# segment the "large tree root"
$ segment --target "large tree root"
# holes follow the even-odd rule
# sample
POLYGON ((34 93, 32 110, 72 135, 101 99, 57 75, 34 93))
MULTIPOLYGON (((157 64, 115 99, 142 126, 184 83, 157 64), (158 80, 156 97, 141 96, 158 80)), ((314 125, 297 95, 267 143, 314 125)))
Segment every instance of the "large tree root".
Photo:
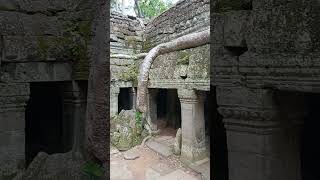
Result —
POLYGON ((180 50, 196 47, 207 44, 210 42, 210 29, 200 32, 192 33, 178 38, 169 42, 163 43, 158 45, 149 51, 143 62, 140 67, 138 81, 137 101, 137 105, 136 107, 138 111, 145 113, 147 110, 146 96, 148 89, 148 87, 149 71, 153 62, 158 56, 162 54, 180 50))

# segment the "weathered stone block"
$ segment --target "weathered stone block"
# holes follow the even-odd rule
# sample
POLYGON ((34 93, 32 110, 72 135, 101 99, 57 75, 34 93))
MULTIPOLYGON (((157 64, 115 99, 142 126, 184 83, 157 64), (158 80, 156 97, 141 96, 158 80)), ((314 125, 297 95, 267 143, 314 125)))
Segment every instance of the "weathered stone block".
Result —
POLYGON ((293 0, 295 1, 289 0, 253 0, 252 3, 253 10, 269 10, 275 8, 280 8, 278 7, 285 9, 300 8, 304 8, 311 5, 312 6, 317 5, 315 1, 314 2, 307 0, 293 0))
POLYGON ((3 35, 20 35, 24 34, 24 30, 21 19, 20 18, 20 13, 14 12, 0 11, 0 25, 1 23, 0 30, 0 34, 3 35))
POLYGON ((10 84, 4 83, 0 83, 0 97, 8 97, 17 95, 18 96, 28 96, 30 93, 29 84, 27 83, 8 83, 10 84))
POLYGON ((4 81, 26 82, 49 81, 68 81, 72 79, 72 73, 71 64, 69 63, 53 63, 37 62, 33 62, 31 63, 13 63, 3 66, 3 70, 1 78, 4 81))
POLYGON ((24 34, 27 35, 54 35, 56 36, 61 34, 62 28, 62 23, 58 21, 58 18, 54 16, 52 17, 41 14, 28 15, 24 14, 20 14, 20 20, 23 26, 24 34))
POLYGON ((250 13, 250 11, 230 11, 232 12, 228 12, 224 13, 223 37, 224 39, 223 46, 240 47, 246 47, 245 36, 247 30, 247 26, 246 24, 248 20, 250 13))
POLYGON ((209 45, 206 45, 192 49, 190 49, 188 53, 190 53, 188 71, 188 78, 193 79, 205 79, 209 78, 210 66, 210 47, 209 45))
POLYGON ((20 9, 19 8, 18 3, 16 1, 6 0, 0 0, 0 8, 1 12, 2 10, 7 11, 11 11, 20 9))
POLYGON ((66 55, 68 58, 68 53, 65 48, 66 44, 62 45, 66 38, 61 37, 47 36, 4 36, 4 47, 5 45, 4 53, 4 57, 3 62, 26 61, 52 61, 59 59, 63 59, 66 55))
POLYGON ((217 13, 211 13, 210 16, 211 29, 210 36, 210 41, 212 46, 217 44, 218 45, 222 45, 223 43, 223 31, 224 23, 224 15, 217 13))
MULTIPOLYGON (((21 130, 23 130, 25 127, 24 117, 25 118, 24 108, 9 109, 7 110, 0 106, 0 125, 1 123, 0 132, 8 131, 21 130)), ((3 103, 1 100, 0 98, 0 102, 3 103)), ((9 106, 8 108, 10 108, 9 106)))
POLYGON ((226 88, 218 87, 216 89, 218 95, 217 96, 217 100, 218 104, 225 105, 234 106, 255 107, 262 107, 267 108, 267 107, 271 108, 275 106, 273 99, 273 91, 266 89, 252 89, 241 87, 230 87, 226 88))
POLYGON ((15 175, 16 173, 24 168, 25 142, 25 136, 23 128, 22 130, 10 131, 4 131, 0 132, 0 142, 1 140, 0 149, 0 178, 11 177, 15 175))
POLYGON ((257 11, 253 11, 248 22, 248 31, 245 38, 247 42, 249 51, 261 53, 285 53, 304 53, 312 51, 319 51, 317 44, 319 44, 319 31, 315 29, 315 25, 317 21, 311 16, 305 14, 311 13, 303 9, 292 11, 286 9, 284 10, 280 8, 276 8, 272 10, 257 11))

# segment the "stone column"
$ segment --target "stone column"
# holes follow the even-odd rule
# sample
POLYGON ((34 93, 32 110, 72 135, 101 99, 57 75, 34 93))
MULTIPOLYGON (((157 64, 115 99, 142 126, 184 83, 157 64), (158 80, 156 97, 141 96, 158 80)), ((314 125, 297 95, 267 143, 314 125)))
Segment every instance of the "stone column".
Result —
POLYGON ((205 158, 206 157, 205 134, 204 106, 203 93, 192 90, 182 89, 178 89, 178 96, 180 100, 181 104, 181 111, 182 141, 181 156, 181 160, 188 164, 196 162, 205 158))
POLYGON ((84 144, 83 144, 85 136, 84 132, 85 132, 86 109, 87 95, 86 91, 87 87, 87 83, 80 84, 80 83, 76 81, 72 81, 67 83, 63 88, 63 130, 62 128, 63 136, 63 146, 65 151, 72 149, 75 152, 80 152, 84 149, 84 144))
POLYGON ((147 106, 146 119, 149 126, 147 126, 148 130, 150 127, 152 131, 156 131, 158 129, 156 124, 157 118, 157 96, 158 90, 156 89, 148 89, 147 96, 147 106))
POLYGON ((130 109, 135 109, 136 107, 136 91, 134 87, 133 87, 129 89, 130 103, 130 109))
POLYGON ((286 179, 295 180, 301 180, 300 169, 299 138, 299 127, 292 118, 288 122, 288 118, 282 116, 277 105, 274 100, 274 93, 272 90, 260 89, 249 89, 242 87, 231 87, 225 88, 217 87, 217 96, 218 110, 223 117, 227 135, 229 176, 229 180, 282 180, 286 179))
POLYGON ((111 117, 118 114, 118 102, 119 98, 120 88, 115 86, 111 86, 110 89, 110 117, 111 117))
POLYGON ((28 101, 30 92, 29 84, 25 83, 9 84, 0 83, 0 179, 5 179, 16 173, 20 170, 24 168, 25 164, 25 110, 26 102, 28 101))

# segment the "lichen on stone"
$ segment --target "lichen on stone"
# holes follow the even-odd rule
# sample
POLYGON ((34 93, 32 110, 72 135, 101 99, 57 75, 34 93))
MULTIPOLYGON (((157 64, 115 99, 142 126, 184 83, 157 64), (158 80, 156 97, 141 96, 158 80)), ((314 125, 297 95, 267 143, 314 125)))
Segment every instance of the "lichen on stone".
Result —
POLYGON ((110 130, 111 142, 117 149, 122 150, 122 151, 127 150, 141 143, 144 137, 148 136, 147 135, 146 131, 141 127, 143 127, 141 122, 142 122, 140 114, 134 110, 122 110, 119 114, 113 117, 110 124, 111 126, 110 130))
POLYGON ((189 63, 190 54, 186 51, 182 51, 178 53, 179 59, 178 57, 177 64, 178 65, 188 65, 189 63))

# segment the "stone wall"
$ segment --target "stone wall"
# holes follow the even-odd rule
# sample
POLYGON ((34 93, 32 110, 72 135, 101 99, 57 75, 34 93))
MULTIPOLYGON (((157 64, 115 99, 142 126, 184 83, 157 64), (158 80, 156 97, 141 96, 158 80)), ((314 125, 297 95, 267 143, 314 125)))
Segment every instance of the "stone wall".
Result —
POLYGON ((124 83, 132 80, 132 76, 136 75, 138 67, 137 59, 133 57, 141 52, 141 50, 143 43, 143 26, 144 26, 143 22, 134 17, 123 15, 112 11, 110 22, 110 33, 111 31, 110 38, 111 36, 110 49, 111 54, 116 56, 111 56, 110 61, 111 78, 114 83, 118 80, 117 84, 120 86, 128 86, 128 83, 124 83))
POLYGON ((147 51, 151 48, 160 43, 166 42, 176 38, 190 33, 210 28, 210 0, 184 0, 177 3, 177 4, 161 14, 148 23, 145 30, 145 37, 144 50, 147 51))
POLYGON ((110 35, 111 39, 110 46, 110 52, 113 54, 126 54, 128 55, 140 53, 142 45, 143 24, 140 23, 140 21, 135 17, 120 14, 116 12, 112 12, 110 18, 110 35))
MULTIPOLYGON (((223 4, 222 1, 214 1, 212 6, 211 21, 213 29, 211 35, 211 48, 213 63, 211 63, 213 71, 212 83, 218 85, 227 83, 230 84, 241 84, 254 87, 275 87, 281 89, 305 91, 319 91, 319 85, 318 85, 320 74, 319 70, 320 46, 319 47, 320 39, 318 24, 320 15, 319 10, 320 3, 311 1, 275 1, 269 2, 256 0, 251 3, 238 4, 238 7, 233 7, 227 3, 223 4)), ((231 4, 232 0, 228 0, 231 4)))
MULTIPOLYGON (((174 52, 161 55, 155 60, 151 68, 149 78, 150 76, 150 83, 149 87, 154 88, 191 88, 209 91, 209 79, 210 65, 209 61, 210 55, 210 45, 205 45, 203 46, 174 52)), ((177 4, 161 14, 148 23, 145 29, 143 50, 146 51, 161 43, 167 42, 187 34, 204 30, 210 28, 210 0, 185 0, 177 3, 177 4)))
MULTIPOLYGON (((1 28, 0 33, 1 39, 2 55, 0 60, 3 68, 10 63, 21 63, 32 62, 37 65, 37 62, 69 62, 73 61, 73 75, 77 78, 85 79, 86 64, 85 59, 87 47, 87 42, 90 35, 90 11, 88 1, 61 1, 57 0, 53 1, 5 1, 0 5, 0 20, 1 28)), ((20 73, 29 73, 27 71, 20 73)))
POLYGON ((150 80, 150 84, 149 87, 154 88, 188 88, 209 91, 210 62, 209 64, 210 50, 210 45, 205 45, 199 47, 178 51, 165 54, 160 56, 156 58, 151 68, 149 76, 150 80))
MULTIPOLYGON (((160 43, 162 43, 190 33, 208 29, 210 25, 209 18, 210 11, 209 6, 209 0, 203 0, 197 1, 191 0, 185 0, 180 2, 149 22, 145 27, 141 26, 141 22, 135 18, 115 13, 111 13, 111 54, 124 54, 129 56, 111 57, 111 78, 118 86, 125 87, 132 87, 132 81, 137 81, 133 76, 138 76, 138 68, 143 59, 130 57, 142 52, 146 52, 160 43)), ((209 45, 201 47, 165 54, 158 57, 155 61, 150 72, 150 77, 151 83, 149 87, 155 88, 164 87, 162 88, 195 87, 208 90, 209 86, 209 45)))
POLYGON ((65 0, 18 1, 2 0, 0 3, 0 128, 0 179, 13 177, 17 172, 25 167, 25 107, 29 97, 30 89, 29 82, 87 80, 88 71, 87 50, 91 36, 91 16, 90 1, 65 0))
MULTIPOLYGON (((254 180, 258 179, 269 180, 288 179, 301 180, 300 170, 299 129, 302 125, 296 123, 304 119, 294 111, 284 116, 280 115, 282 111, 276 98, 276 92, 283 90, 319 93, 320 73, 319 69, 320 55, 320 39, 319 28, 320 4, 316 1, 307 0, 287 1, 267 1, 255 0, 251 1, 225 0, 214 0, 211 5, 211 80, 211 84, 216 86, 218 109, 223 118, 224 125, 226 130, 228 148, 229 180, 254 180)), ((291 104, 298 104, 298 100, 294 99, 291 104)))

